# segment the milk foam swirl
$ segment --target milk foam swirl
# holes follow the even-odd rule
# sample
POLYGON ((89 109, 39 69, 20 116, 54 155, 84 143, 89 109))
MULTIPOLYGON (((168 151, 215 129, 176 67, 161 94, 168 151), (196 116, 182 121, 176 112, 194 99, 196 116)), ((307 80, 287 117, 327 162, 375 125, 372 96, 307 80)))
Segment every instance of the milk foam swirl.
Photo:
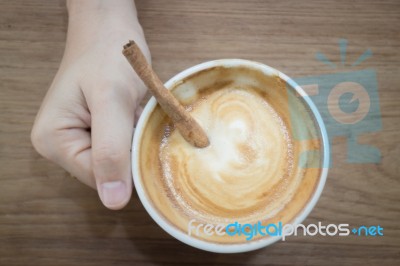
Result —
POLYGON ((177 130, 167 129, 159 150, 159 158, 161 163, 163 183, 175 207, 180 209, 187 217, 194 217, 205 222, 250 221, 266 218, 282 209, 287 201, 290 200, 298 182, 292 174, 293 166, 293 155, 292 142, 287 127, 282 119, 267 102, 253 91, 236 86, 222 89, 212 93, 191 107, 191 113, 207 132, 211 145, 203 149, 194 148, 184 140, 177 130))

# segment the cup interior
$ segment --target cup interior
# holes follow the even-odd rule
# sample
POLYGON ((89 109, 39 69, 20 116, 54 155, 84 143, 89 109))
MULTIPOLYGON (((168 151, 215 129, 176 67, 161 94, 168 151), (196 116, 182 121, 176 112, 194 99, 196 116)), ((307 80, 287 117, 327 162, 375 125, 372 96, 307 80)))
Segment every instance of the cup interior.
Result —
MULTIPOLYGON (((311 165, 311 167, 315 167, 320 169, 319 178, 311 195, 304 206, 290 222, 292 224, 299 224, 304 220, 314 207, 322 192, 327 176, 329 157, 329 143, 324 123, 315 105, 300 86, 295 83, 292 79, 279 71, 263 64, 251 61, 238 59, 223 59, 203 63, 192 67, 178 74, 165 83, 165 87, 180 95, 180 101, 185 105, 185 101, 190 102, 194 93, 190 87, 180 86, 181 82, 194 74, 214 68, 222 67, 226 68, 243 67, 258 71, 267 77, 276 76, 285 83, 286 87, 292 96, 288 98, 288 105, 294 110, 290 110, 290 116, 293 126, 292 134, 298 139, 306 138, 310 138, 310 133, 305 130, 300 112, 295 111, 299 108, 303 108, 314 122, 315 128, 315 136, 312 138, 318 138, 321 142, 321 148, 317 156, 319 157, 318 165, 311 165)), ((143 178, 149 178, 143 175, 140 162, 141 158, 141 147, 146 127, 148 124, 156 108, 157 103, 153 96, 144 109, 136 128, 132 145, 132 166, 134 185, 141 201, 147 211, 157 224, 174 237, 187 244, 200 249, 213 252, 224 253, 234 253, 250 251, 267 246, 281 239, 281 237, 269 237, 260 239, 256 241, 252 241, 240 243, 224 244, 205 241, 191 236, 175 227, 152 203, 152 199, 146 189, 143 178)), ((310 167, 310 161, 305 160, 302 167, 310 167)))

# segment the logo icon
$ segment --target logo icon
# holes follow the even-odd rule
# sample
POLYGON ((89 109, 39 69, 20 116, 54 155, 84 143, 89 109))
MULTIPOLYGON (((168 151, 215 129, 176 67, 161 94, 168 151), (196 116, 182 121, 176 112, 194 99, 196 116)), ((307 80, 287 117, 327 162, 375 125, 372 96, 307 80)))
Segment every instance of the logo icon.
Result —
MULTIPOLYGON (((381 159, 381 154, 379 149, 366 143, 359 143, 359 137, 364 134, 382 130, 382 125, 380 113, 378 89, 376 74, 375 69, 351 70, 329 74, 295 78, 294 80, 304 89, 316 106, 324 120, 330 141, 335 137, 340 136, 347 136, 347 162, 352 163, 379 163, 381 159)), ((347 40, 341 38, 339 42, 341 62, 342 66, 347 66, 346 61, 347 40)), ((316 59, 333 70, 339 68, 335 64, 328 59, 323 53, 319 52, 316 55, 316 59)), ((368 48, 350 67, 358 66, 361 63, 372 56, 372 51, 368 48)), ((295 138, 301 139, 301 136, 297 136, 295 131, 295 138)))

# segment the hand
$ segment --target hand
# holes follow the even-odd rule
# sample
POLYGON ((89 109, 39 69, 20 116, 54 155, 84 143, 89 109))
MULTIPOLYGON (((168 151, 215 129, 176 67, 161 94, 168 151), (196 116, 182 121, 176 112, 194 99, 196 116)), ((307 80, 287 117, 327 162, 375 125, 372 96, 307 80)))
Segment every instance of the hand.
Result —
POLYGON ((132 190, 130 151, 134 124, 140 113, 139 105, 146 91, 145 87, 122 54, 123 45, 132 39, 136 41, 150 62, 150 56, 141 27, 137 19, 134 2, 130 0, 117 1, 97 0, 87 0, 85 1, 71 1, 67 3, 69 14, 69 23, 66 47, 62 62, 37 115, 31 135, 32 142, 37 151, 45 157, 61 166, 85 184, 97 189, 103 204, 110 209, 119 209, 125 206, 130 198, 132 190))

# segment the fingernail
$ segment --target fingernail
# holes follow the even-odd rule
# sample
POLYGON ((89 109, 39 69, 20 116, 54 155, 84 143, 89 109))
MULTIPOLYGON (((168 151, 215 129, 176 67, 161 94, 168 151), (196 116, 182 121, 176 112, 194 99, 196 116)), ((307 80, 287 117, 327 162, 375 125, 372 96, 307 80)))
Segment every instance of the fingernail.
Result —
POLYGON ((106 182, 101 184, 102 193, 101 194, 102 200, 104 205, 109 208, 118 207, 120 206, 127 201, 128 195, 129 197, 127 187, 125 183, 121 181, 114 181, 110 182, 106 182))

